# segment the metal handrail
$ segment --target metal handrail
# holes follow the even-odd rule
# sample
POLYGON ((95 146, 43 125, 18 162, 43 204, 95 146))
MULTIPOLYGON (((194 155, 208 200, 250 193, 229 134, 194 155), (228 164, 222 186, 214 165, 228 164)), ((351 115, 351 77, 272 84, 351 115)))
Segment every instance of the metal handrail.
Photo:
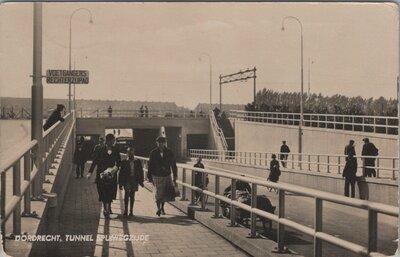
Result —
MULTIPOLYGON (((288 158, 286 161, 287 168, 292 170, 309 171, 317 172, 326 171, 326 173, 332 173, 332 169, 336 169, 337 174, 341 174, 346 162, 346 155, 330 154, 302 153, 291 153, 267 152, 241 151, 203 150, 205 149, 189 149, 189 157, 196 158, 200 156, 205 160, 243 164, 246 165, 261 166, 265 167, 269 165, 268 161, 272 160, 271 155, 274 154, 279 158, 280 154, 287 154, 288 158)), ((395 180, 399 171, 399 158, 390 156, 355 156, 355 158, 362 158, 362 163, 357 167, 360 169, 367 168, 376 169, 377 174, 377 178, 388 178, 395 180), (369 166, 365 165, 365 159, 375 159, 376 163, 375 166, 369 166), (389 171, 391 174, 383 174, 383 171, 389 171)))
POLYGON ((217 120, 216 120, 214 112, 211 110, 209 113, 210 121, 214 130, 218 135, 222 143, 223 148, 224 150, 228 150, 228 148, 226 140, 224 134, 222 130, 218 125, 217 120))
MULTIPOLYGON (((327 242, 360 255, 367 256, 376 256, 377 252, 378 221, 377 217, 380 213, 398 218, 399 208, 394 206, 363 200, 350 198, 326 192, 286 183, 275 183, 257 177, 257 179, 225 172, 208 169, 202 169, 183 164, 177 164, 178 168, 182 170, 182 180, 176 180, 183 187, 182 192, 182 199, 186 199, 186 187, 192 191, 192 197, 191 202, 194 203, 193 191, 215 198, 214 216, 219 217, 219 204, 221 200, 231 205, 230 219, 233 226, 236 222, 235 207, 249 211, 251 213, 250 236, 256 236, 255 225, 256 217, 259 216, 269 219, 278 223, 277 228, 277 236, 278 250, 283 251, 285 243, 284 240, 285 226, 289 227, 314 237, 314 248, 319 250, 314 251, 314 257, 322 257, 322 242, 327 242), (323 201, 354 207, 368 211, 368 246, 366 247, 334 236, 322 231, 323 219, 323 201), (285 198, 286 192, 289 192, 314 198, 315 216, 314 224, 318 224, 313 228, 307 227, 289 219, 285 218, 285 198), (231 179, 232 193, 235 189, 236 181, 243 181, 251 184, 252 188, 252 195, 251 206, 241 203, 237 201, 233 192, 230 199, 219 193, 220 185, 220 178, 226 178, 231 179), (278 214, 276 215, 257 208, 255 199, 258 186, 278 189, 279 199, 277 203, 278 214), (194 172, 199 172, 215 176, 215 192, 214 192, 194 186, 194 172), (191 183, 186 183, 186 172, 191 170, 191 183)), ((147 167, 148 158, 140 157, 135 157, 143 162, 143 167, 147 167)))
MULTIPOLYGON (((398 117, 382 116, 357 115, 327 114, 304 113, 303 126, 314 127, 315 124, 318 127, 344 130, 359 131, 367 132, 391 134, 397 134, 398 122, 398 117), (372 128, 372 132, 369 128, 372 128)), ((298 125, 300 121, 300 113, 274 112, 264 112, 232 110, 228 112, 230 118, 254 122, 271 123, 289 125, 298 125)))
POLYGON ((0 202, 2 234, 5 235, 5 224, 12 213, 13 215, 13 234, 21 234, 21 212, 20 201, 24 198, 24 214, 30 214, 31 204, 31 190, 30 186, 34 181, 39 180, 42 185, 44 181, 44 173, 47 173, 50 168, 52 162, 56 156, 62 140, 66 135, 71 133, 75 122, 74 114, 67 114, 64 122, 58 122, 45 132, 41 141, 42 147, 42 153, 37 156, 33 155, 37 146, 38 148, 39 140, 33 140, 25 145, 13 156, 2 165, 0 166, 1 184, 1 189, 0 202), (11 198, 8 201, 6 200, 7 192, 6 188, 7 180, 6 176, 9 171, 13 174, 13 189, 11 198), (42 168, 40 172, 34 161, 39 156, 43 157, 38 161, 43 163, 42 168), (21 181, 21 162, 23 162, 23 181, 21 181))
MULTIPOLYGON (((192 112, 184 110, 164 110, 166 109, 160 110, 150 110, 146 113, 142 113, 138 110, 134 109, 113 109, 111 113, 111 117, 125 117, 148 118, 208 118, 207 113, 203 112, 192 112)), ((78 117, 83 118, 87 118, 110 117, 110 113, 109 113, 108 109, 80 109, 77 113, 78 117)))

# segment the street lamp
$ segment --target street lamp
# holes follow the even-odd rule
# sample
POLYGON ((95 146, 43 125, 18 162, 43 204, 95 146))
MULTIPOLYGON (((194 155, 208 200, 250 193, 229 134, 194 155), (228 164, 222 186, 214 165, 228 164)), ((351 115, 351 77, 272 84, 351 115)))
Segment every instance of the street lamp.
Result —
MULTIPOLYGON (((92 18, 92 14, 90 10, 86 8, 79 8, 75 10, 74 10, 71 15, 70 18, 69 25, 69 70, 71 73, 71 55, 72 31, 72 19, 75 13, 82 10, 86 11, 89 13, 90 17, 89 23, 92 24, 93 22, 92 18)), ((71 83, 69 83, 68 92, 68 109, 70 113, 71 111, 71 83)))
MULTIPOLYGON (((284 31, 285 30, 284 23, 287 19, 292 19, 296 21, 297 21, 300 26, 301 32, 301 84, 300 103, 300 113, 299 132, 299 154, 303 153, 302 152, 302 127, 304 118, 303 107, 303 86, 304 82, 303 73, 303 27, 301 22, 297 17, 293 16, 286 16, 286 17, 282 19, 282 31, 284 31)), ((299 164, 301 168, 301 155, 299 155, 299 164)))
POLYGON ((212 109, 212 60, 211 56, 207 53, 203 53, 205 52, 201 53, 199 58, 201 62, 201 56, 204 55, 208 57, 209 58, 210 70, 210 76, 209 80, 210 86, 210 98, 209 111, 213 110, 212 109))
POLYGON ((308 59, 308 84, 307 101, 307 106, 309 109, 310 111, 310 97, 311 93, 310 93, 311 77, 311 65, 314 64, 314 61, 309 58, 308 59))

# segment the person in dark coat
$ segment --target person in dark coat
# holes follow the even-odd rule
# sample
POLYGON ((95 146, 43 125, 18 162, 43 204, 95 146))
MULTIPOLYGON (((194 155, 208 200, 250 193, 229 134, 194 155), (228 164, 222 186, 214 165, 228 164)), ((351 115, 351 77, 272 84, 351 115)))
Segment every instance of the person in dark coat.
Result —
POLYGON ((106 144, 98 150, 88 173, 87 178, 90 178, 96 166, 97 168, 95 183, 97 184, 97 190, 99 195, 99 199, 103 204, 104 211, 103 211, 105 218, 109 218, 109 214, 112 214, 111 205, 112 201, 115 197, 117 189, 116 178, 117 171, 121 164, 121 159, 120 154, 118 150, 115 146, 115 138, 113 134, 106 134, 106 144))
POLYGON ((104 145, 104 137, 99 137, 99 141, 98 144, 95 145, 92 152, 91 157, 93 159, 94 159, 96 155, 100 148, 101 149, 104 145))
POLYGON ((286 163, 288 158, 288 154, 290 153, 290 149, 287 144, 286 146, 286 141, 282 141, 282 145, 280 149, 280 159, 283 167, 286 167, 286 163))
POLYGON ((355 184, 356 180, 357 164, 357 160, 351 152, 350 154, 348 154, 346 162, 342 175, 345 179, 345 184, 344 195, 348 197, 349 195, 349 188, 351 185, 351 197, 354 198, 355 196, 355 184))
POLYGON ((140 110, 140 117, 144 117, 144 112, 143 105, 141 105, 140 110))
MULTIPOLYGON (((281 174, 279 166, 279 161, 276 160, 276 155, 274 154, 272 154, 272 159, 270 163, 270 173, 267 180, 277 183, 279 181, 279 177, 281 174)), ((273 188, 269 188, 269 191, 273 190, 271 189, 273 188)), ((278 192, 277 188, 276 190, 275 188, 275 192, 278 192)))
MULTIPOLYGON (((246 182, 238 180, 237 179, 235 186, 237 191, 245 192, 249 194, 251 194, 252 190, 250 184, 246 182)), ((231 192, 232 188, 232 187, 230 184, 226 189, 225 187, 224 194, 231 192)), ((242 176, 244 176, 243 174, 242 176)))
POLYGON ((354 143, 355 141, 354 140, 350 140, 348 145, 344 147, 346 148, 344 150, 344 155, 346 155, 346 160, 347 162, 348 155, 353 154, 351 155, 356 156, 355 148, 354 143))
POLYGON ((177 173, 177 169, 175 157, 172 151, 166 147, 166 137, 160 136, 156 139, 157 147, 151 151, 149 158, 148 169, 148 180, 154 185, 155 191, 155 197, 156 201, 157 209, 156 215, 160 216, 161 214, 165 215, 164 206, 165 202, 169 200, 168 190, 171 186, 176 185, 177 173), (171 179, 171 175, 173 176, 173 180, 171 179))
POLYGON ((129 147, 127 150, 127 159, 122 161, 121 162, 121 166, 118 179, 119 188, 121 191, 123 187, 125 192, 124 197, 124 216, 128 216, 128 202, 130 203, 129 207, 129 216, 133 216, 133 208, 135 200, 135 192, 138 192, 139 186, 144 187, 143 180, 144 182, 144 177, 143 168, 140 160, 134 158, 135 154, 134 149, 129 147))
MULTIPOLYGON (((366 158, 364 157, 363 160, 364 161, 363 166, 363 176, 368 177, 376 177, 376 171, 374 167, 375 167, 375 159, 377 158, 366 158)), ((378 150, 373 143, 370 142, 368 138, 363 138, 364 143, 362 151, 362 156, 373 156, 378 156, 378 150)))
POLYGON ((65 107, 65 106, 61 104, 57 104, 57 108, 53 112, 47 120, 43 126, 44 131, 48 130, 51 127, 56 123, 59 121, 64 122, 64 118, 62 117, 62 113, 65 107))
POLYGON ((79 177, 83 178, 84 171, 86 160, 87 162, 87 156, 85 144, 84 137, 81 137, 79 142, 77 143, 76 148, 74 154, 74 163, 76 166, 76 178, 78 179, 79 177))
MULTIPOLYGON (((206 174, 199 172, 195 172, 195 186, 201 188, 201 189, 205 189, 208 185, 209 181, 208 174, 206 174), (204 174, 206 177, 206 184, 207 185, 203 186, 203 178, 204 174)), ((203 157, 199 156, 195 165, 193 166, 196 168, 204 169, 205 168, 202 162, 202 158, 203 157)), ((201 193, 197 191, 195 191, 195 202, 196 202, 200 199, 201 193)))
MULTIPOLYGON (((112 117, 112 108, 110 105, 108 108, 108 113, 109 117, 112 117)), ((114 132, 114 134, 115 134, 115 133, 114 132)))

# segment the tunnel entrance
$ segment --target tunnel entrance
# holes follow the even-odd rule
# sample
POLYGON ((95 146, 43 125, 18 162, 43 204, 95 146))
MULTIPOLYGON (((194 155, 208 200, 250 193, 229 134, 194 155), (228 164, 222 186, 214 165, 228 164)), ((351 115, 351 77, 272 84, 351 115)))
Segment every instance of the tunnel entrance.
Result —
POLYGON ((159 129, 139 128, 133 128, 133 134, 134 142, 135 154, 139 156, 148 157, 152 149, 156 148, 156 144, 155 139, 158 137, 159 133, 159 129))

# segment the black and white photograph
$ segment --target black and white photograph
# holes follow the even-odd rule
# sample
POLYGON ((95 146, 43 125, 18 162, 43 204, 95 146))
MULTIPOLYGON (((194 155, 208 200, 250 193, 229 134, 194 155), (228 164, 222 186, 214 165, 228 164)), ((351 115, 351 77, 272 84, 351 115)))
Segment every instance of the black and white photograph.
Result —
POLYGON ((0 257, 257 257, 315 257, 400 256, 399 203, 399 127, 400 15, 399 2, 377 1, 362 2, 94 2, 1 2, 0 8, 0 257))

